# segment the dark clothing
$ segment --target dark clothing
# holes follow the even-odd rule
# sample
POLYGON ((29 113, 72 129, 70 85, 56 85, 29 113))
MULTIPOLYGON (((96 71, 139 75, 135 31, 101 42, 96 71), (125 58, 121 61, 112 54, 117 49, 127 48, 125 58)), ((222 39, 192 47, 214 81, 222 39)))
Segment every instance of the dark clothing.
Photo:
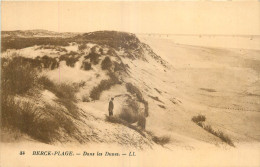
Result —
POLYGON ((112 116, 113 114, 113 107, 114 109, 113 101, 110 101, 109 104, 109 109, 108 107, 109 112, 109 116, 112 116))

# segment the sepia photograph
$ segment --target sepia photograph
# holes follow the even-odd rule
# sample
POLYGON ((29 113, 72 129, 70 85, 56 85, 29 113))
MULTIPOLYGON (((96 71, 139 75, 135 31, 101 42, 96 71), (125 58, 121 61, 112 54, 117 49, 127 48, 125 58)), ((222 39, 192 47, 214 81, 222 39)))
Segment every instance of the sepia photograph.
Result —
POLYGON ((90 167, 182 167, 223 167, 260 167, 260 161, 260 1, 193 1, 1 1, 1 110, 0 167, 55 167, 59 166, 90 167))

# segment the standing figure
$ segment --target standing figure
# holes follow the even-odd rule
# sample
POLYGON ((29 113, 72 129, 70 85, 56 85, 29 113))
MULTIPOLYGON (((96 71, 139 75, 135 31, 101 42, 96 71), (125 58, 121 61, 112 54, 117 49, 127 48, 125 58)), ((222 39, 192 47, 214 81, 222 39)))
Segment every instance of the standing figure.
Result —
POLYGON ((113 102, 114 98, 111 98, 110 103, 109 101, 109 106, 108 110, 109 112, 109 116, 113 116, 113 110, 114 106, 113 102))

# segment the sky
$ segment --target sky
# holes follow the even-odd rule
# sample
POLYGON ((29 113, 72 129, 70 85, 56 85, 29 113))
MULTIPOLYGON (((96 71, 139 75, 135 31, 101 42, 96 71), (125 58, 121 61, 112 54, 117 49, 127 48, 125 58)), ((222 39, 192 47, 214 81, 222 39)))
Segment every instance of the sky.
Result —
POLYGON ((113 30, 137 33, 150 33, 173 34, 200 34, 243 35, 260 35, 260 1, 256 2, 191 2, 165 1, 157 2, 153 1, 131 2, 118 2, 120 1, 108 2, 101 1, 95 2, 70 2, 66 1, 60 2, 8 2, 2 1, 1 8, 1 30, 20 30, 43 29, 60 32, 88 32, 102 30, 113 30))

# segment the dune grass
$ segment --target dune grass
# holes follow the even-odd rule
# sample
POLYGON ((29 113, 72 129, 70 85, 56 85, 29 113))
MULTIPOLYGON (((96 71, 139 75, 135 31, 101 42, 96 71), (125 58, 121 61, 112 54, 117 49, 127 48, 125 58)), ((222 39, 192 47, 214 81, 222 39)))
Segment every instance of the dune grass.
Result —
POLYGON ((234 143, 233 142, 229 137, 229 136, 226 135, 222 132, 218 130, 219 131, 214 130, 211 126, 212 125, 206 125, 204 122, 206 121, 206 117, 203 115, 200 115, 192 117, 192 121, 205 130, 210 133, 219 138, 224 142, 233 147, 235 147, 234 143))
POLYGON ((75 104, 74 105, 76 88, 66 84, 60 84, 58 85, 51 81, 45 76, 38 77, 37 68, 26 59, 18 57, 11 58, 13 59, 4 60, 1 65, 1 73, 2 77, 1 82, 1 126, 4 128, 17 130, 28 135, 34 139, 46 143, 51 143, 54 139, 58 139, 58 131, 63 129, 69 134, 74 133, 75 127, 72 121, 69 117, 68 113, 73 117, 77 117, 77 108, 75 104), (55 107, 45 104, 42 106, 38 106, 34 103, 35 93, 39 93, 41 89, 46 89, 54 93, 58 97, 57 101, 67 108, 68 112, 66 112, 60 107, 55 107))
POLYGON ((109 79, 105 80, 103 80, 98 84, 100 85, 95 86, 90 92, 90 96, 92 99, 93 100, 99 100, 100 97, 102 92, 106 90, 109 90, 112 86, 120 83, 116 75, 110 71, 108 73, 109 79))

